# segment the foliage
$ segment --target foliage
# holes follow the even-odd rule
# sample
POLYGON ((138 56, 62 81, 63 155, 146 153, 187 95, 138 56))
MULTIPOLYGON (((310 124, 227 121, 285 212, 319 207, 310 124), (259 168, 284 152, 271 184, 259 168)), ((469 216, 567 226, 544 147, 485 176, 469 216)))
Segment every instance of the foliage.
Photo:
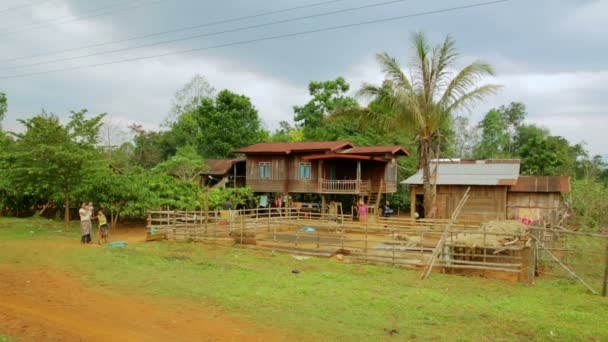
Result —
POLYGON ((479 124, 481 131, 481 139, 475 152, 476 158, 481 159, 500 158, 508 148, 510 138, 507 129, 507 125, 500 113, 496 110, 490 110, 479 124))
POLYGON ((100 122, 105 114, 98 115, 90 119, 85 119, 86 109, 79 112, 71 112, 70 121, 64 126, 60 123, 58 117, 44 112, 30 119, 20 121, 26 128, 25 133, 15 134, 17 140, 12 151, 4 155, 3 170, 13 190, 13 204, 18 209, 28 208, 34 205, 42 203, 64 203, 65 213, 65 221, 69 220, 69 210, 70 201, 75 199, 74 195, 77 189, 88 182, 90 172, 101 158, 94 146, 99 132, 100 122))
POLYGON ((309 82, 309 94, 313 97, 309 102, 302 106, 294 106, 294 119, 298 128, 302 128, 305 140, 326 140, 319 130, 325 117, 338 109, 354 107, 359 107, 356 100, 346 95, 350 88, 350 86, 343 77, 339 77, 334 80, 322 81, 323 82, 313 81, 309 82))
MULTIPOLYGON (((5 94, 0 92, 0 125, 4 117, 7 110, 7 99, 5 94)), ((1 124, 0 126, 1 128, 1 124)))
POLYGON ((378 117, 377 121, 384 121, 386 125, 395 129, 405 131, 412 128, 418 148, 418 163, 423 172, 423 178, 425 217, 433 217, 435 202, 435 189, 431 186, 430 171, 430 163, 432 159, 439 157, 440 146, 448 129, 453 113, 465 109, 470 109, 473 104, 496 92, 499 86, 489 84, 477 86, 484 75, 493 75, 493 68, 488 64, 477 61, 456 72, 451 71, 455 66, 459 55, 455 48, 455 40, 448 35, 442 44, 431 48, 424 34, 415 32, 412 36, 412 47, 415 53, 411 76, 406 76, 398 62, 387 53, 378 54, 377 58, 385 74, 385 82, 381 85, 364 84, 359 93, 374 98, 388 108, 393 115, 378 117))
POLYGON ((453 132, 451 145, 453 152, 453 156, 459 158, 473 158, 474 154, 474 150, 480 143, 480 134, 478 127, 471 125, 468 118, 463 116, 456 116, 453 120, 453 124, 452 128, 453 132))
POLYGON ((572 192, 566 196, 566 202, 570 204, 574 215, 578 220, 580 225, 589 229, 596 230, 600 228, 608 226, 608 187, 590 179, 572 180, 572 192))
POLYGON ((270 136, 268 140, 271 142, 298 142, 304 140, 304 134, 303 130, 296 127, 291 126, 287 121, 279 121, 279 128, 273 132, 270 136))
POLYGON ((242 188, 214 188, 209 191, 209 209, 222 209, 223 205, 229 200, 231 201, 233 208, 246 205, 247 199, 253 197, 253 193, 252 189, 248 187, 242 188))
POLYGON ((146 131, 141 125, 134 124, 128 127, 134 132, 134 146, 133 151, 134 159, 132 164, 144 167, 145 168, 151 168, 175 153, 176 149, 174 142, 172 140, 174 137, 167 132, 146 131))
POLYGON ((233 151, 239 148, 247 146, 261 141, 267 133, 261 128, 261 122, 256 109, 251 103, 250 99, 243 95, 239 95, 228 90, 223 90, 214 98, 206 97, 201 100, 199 105, 192 110, 181 115, 177 121, 171 128, 171 134, 177 146, 181 146, 189 144, 195 147, 198 153, 205 158, 225 158, 234 156, 233 151))
POLYGON ((176 176, 179 180, 197 183, 201 172, 207 169, 205 162, 196 152, 193 146, 188 145, 178 148, 176 155, 165 161, 158 164, 155 168, 156 171, 161 171, 176 176))
POLYGON ((180 116, 196 109, 201 103, 204 98, 212 98, 215 93, 215 89, 207 80, 204 76, 197 74, 187 83, 183 87, 183 88, 176 92, 172 101, 171 112, 171 116, 168 120, 169 126, 173 123, 178 120, 180 116))

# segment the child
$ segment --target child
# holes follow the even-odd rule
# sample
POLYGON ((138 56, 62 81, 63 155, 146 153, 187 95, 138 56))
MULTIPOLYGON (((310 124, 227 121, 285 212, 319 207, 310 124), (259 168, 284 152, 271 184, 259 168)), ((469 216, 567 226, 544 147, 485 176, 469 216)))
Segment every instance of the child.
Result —
POLYGON ((107 243, 108 228, 107 219, 105 215, 102 210, 99 210, 96 217, 98 220, 98 242, 100 243, 102 242, 107 243))

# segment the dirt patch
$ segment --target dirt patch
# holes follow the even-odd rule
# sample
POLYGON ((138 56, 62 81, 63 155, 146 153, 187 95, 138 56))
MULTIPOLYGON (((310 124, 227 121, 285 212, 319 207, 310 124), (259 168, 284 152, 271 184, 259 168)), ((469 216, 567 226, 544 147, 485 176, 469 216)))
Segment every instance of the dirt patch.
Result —
POLYGON ((100 288, 82 283, 68 273, 60 271, 41 269, 26 269, 9 265, 0 265, 0 331, 21 341, 212 341, 235 340, 287 340, 282 334, 259 327, 252 323, 226 318, 214 307, 204 307, 181 301, 163 301, 156 299, 152 301, 144 297, 124 296, 106 293, 100 288))

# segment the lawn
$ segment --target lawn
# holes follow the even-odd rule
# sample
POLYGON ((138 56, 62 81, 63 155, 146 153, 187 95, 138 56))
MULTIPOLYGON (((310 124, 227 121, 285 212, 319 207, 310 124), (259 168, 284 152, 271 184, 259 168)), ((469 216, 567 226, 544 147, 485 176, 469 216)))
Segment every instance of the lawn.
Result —
POLYGON ((271 328, 296 332, 300 335, 322 340, 373 340, 388 338, 408 339, 433 340, 608 340, 608 299, 587 293, 578 283, 567 280, 542 280, 532 287, 513 282, 445 275, 434 273, 426 280, 420 280, 418 272, 389 267, 340 263, 333 260, 315 258, 299 261, 288 255, 230 247, 212 246, 193 243, 167 243, 132 244, 125 248, 79 246, 77 226, 65 229, 61 223, 39 219, 0 219, 0 262, 30 266, 44 266, 69 271, 81 276, 84 281, 122 293, 144 294, 152 298, 178 298, 208 306, 215 306, 238 318, 243 318, 271 328), (295 269, 301 270, 299 274, 291 273, 295 269))

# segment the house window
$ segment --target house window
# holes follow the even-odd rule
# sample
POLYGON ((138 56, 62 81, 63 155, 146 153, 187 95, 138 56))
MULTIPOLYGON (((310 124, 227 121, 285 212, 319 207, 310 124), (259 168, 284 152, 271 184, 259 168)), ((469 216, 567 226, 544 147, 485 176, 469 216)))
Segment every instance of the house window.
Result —
POLYGON ((299 178, 302 179, 310 179, 311 177, 311 164, 309 163, 300 163, 299 170, 299 178))
POLYGON ((394 164, 390 164, 388 167, 388 171, 387 180, 390 181, 396 181, 397 179, 396 165, 394 164))
POLYGON ((259 165, 260 179, 270 179, 271 175, 271 171, 270 164, 269 162, 260 162, 259 165))

